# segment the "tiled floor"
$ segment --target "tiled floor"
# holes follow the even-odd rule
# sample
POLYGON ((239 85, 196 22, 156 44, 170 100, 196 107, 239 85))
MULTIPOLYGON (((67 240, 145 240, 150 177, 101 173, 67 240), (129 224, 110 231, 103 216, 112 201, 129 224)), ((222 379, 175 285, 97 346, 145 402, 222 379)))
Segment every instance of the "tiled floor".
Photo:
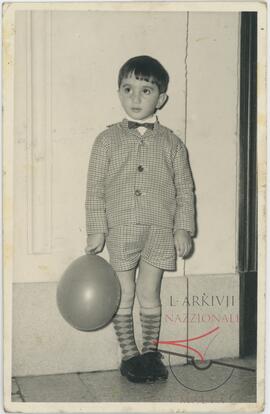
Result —
POLYGON ((85 373, 13 378, 12 401, 39 402, 164 402, 256 402, 256 377, 255 368, 256 362, 254 358, 240 359, 227 359, 220 362, 223 362, 255 370, 251 371, 213 364, 209 369, 199 370, 190 365, 172 367, 168 381, 164 383, 148 384, 132 384, 120 375, 119 371, 108 371, 85 373))

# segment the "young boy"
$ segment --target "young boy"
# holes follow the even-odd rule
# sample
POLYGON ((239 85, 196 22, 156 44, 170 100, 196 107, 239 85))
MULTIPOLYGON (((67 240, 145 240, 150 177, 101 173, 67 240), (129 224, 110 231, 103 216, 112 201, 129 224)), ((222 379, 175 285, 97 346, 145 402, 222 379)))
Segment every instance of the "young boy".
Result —
POLYGON ((161 360, 162 356, 157 350, 161 319, 160 289, 164 270, 176 270, 176 254, 184 258, 191 251, 194 232, 194 198, 192 177, 184 144, 172 131, 160 124, 155 113, 162 108, 168 99, 166 92, 169 80, 168 73, 158 61, 148 56, 139 56, 130 59, 120 69, 118 83, 120 101, 127 116, 123 121, 110 126, 98 136, 93 146, 88 170, 86 203, 87 241, 86 253, 95 254, 101 252, 106 241, 111 263, 119 279, 122 292, 120 305, 113 322, 122 352, 121 373, 133 382, 150 382, 167 379, 169 372, 161 360), (135 342, 132 313, 135 293, 140 306, 140 317, 142 328, 143 345, 140 353, 135 342), (139 269, 137 282, 135 276, 137 265, 139 269))

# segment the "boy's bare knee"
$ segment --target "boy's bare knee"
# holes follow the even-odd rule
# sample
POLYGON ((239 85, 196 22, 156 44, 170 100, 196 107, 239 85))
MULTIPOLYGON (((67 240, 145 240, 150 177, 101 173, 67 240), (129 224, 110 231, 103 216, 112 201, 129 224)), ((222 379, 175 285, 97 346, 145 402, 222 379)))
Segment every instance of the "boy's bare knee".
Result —
POLYGON ((141 308, 155 308, 160 306, 161 302, 160 303, 160 298, 150 298, 145 296, 143 297, 137 296, 138 300, 139 303, 141 308))
POLYGON ((122 280, 121 283, 121 298, 120 307, 130 307, 133 305, 135 293, 135 283, 132 281, 128 280, 124 282, 122 280))
POLYGON ((134 300, 134 290, 129 290, 123 291, 122 289, 121 296, 121 307, 129 307, 133 304, 134 300))
POLYGON ((160 305, 160 292, 158 288, 147 289, 146 287, 142 286, 142 284, 138 284, 136 291, 136 295, 139 303, 141 307, 150 308, 155 307, 160 305))

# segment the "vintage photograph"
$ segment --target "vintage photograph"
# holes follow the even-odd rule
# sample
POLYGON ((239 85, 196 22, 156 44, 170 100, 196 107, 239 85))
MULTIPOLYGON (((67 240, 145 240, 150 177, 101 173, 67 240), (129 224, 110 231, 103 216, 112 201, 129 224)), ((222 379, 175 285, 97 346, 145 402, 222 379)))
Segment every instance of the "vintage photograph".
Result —
POLYGON ((3 6, 4 186, 4 405, 8 412, 132 412, 259 411, 264 407, 264 329, 266 170, 266 4, 236 2, 229 3, 177 2, 8 3, 3 6))

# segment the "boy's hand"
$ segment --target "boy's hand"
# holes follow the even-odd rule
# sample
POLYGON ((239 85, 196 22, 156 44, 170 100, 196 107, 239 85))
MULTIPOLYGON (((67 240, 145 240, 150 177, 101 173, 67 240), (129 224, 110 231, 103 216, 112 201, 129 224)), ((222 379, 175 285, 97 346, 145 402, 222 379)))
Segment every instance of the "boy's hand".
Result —
POLYGON ((177 256, 181 257, 185 257, 186 256, 190 253, 192 246, 192 239, 190 235, 186 230, 179 229, 175 231, 174 236, 174 241, 176 249, 177 255, 177 256))
POLYGON ((87 245, 85 249, 85 253, 88 254, 96 254, 102 251, 105 243, 105 237, 103 233, 97 233, 99 234, 94 234, 88 235, 87 240, 87 245))

